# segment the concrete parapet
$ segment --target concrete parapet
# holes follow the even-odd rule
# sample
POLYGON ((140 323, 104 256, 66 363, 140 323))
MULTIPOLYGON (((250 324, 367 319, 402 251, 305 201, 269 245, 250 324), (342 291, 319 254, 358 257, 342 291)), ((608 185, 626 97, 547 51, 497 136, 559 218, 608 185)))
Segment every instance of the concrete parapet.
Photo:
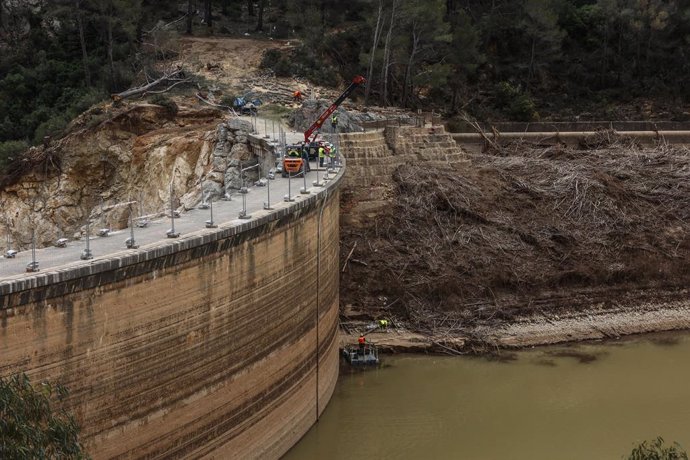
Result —
POLYGON ((48 379, 65 384, 71 391, 65 403, 81 424, 83 439, 93 458, 197 458, 205 456, 220 458, 279 458, 310 428, 331 397, 338 374, 338 346, 336 338, 338 317, 339 197, 342 173, 319 193, 275 212, 256 213, 256 218, 238 225, 221 225, 217 232, 193 234, 149 248, 0 282, 1 343, 0 375, 26 371, 34 381, 48 379))

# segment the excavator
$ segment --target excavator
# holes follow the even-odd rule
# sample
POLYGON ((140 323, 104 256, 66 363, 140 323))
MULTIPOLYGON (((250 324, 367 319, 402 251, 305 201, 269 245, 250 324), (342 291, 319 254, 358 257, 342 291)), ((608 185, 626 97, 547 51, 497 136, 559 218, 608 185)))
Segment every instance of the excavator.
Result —
MULTIPOLYGON (((352 92, 360 86, 366 83, 366 79, 362 76, 356 76, 345 90, 319 117, 304 133, 304 143, 308 146, 314 142, 319 133, 319 131, 323 124, 352 92)), ((295 174, 305 170, 302 157, 298 157, 294 156, 285 155, 283 159, 282 176, 286 178, 288 174, 295 174)), ((298 146, 288 146, 285 152, 300 152, 301 148, 298 146)))

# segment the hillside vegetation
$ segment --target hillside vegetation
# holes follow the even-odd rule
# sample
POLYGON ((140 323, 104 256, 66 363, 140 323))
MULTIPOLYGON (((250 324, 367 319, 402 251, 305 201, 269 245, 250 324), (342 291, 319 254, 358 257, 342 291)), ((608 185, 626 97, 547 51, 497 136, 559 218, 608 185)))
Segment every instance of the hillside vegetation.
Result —
POLYGON ((20 2, 4 0, 0 4, 0 162, 28 145, 42 142, 45 136, 59 134, 70 120, 101 98, 157 76, 156 63, 177 55, 176 37, 180 34, 211 36, 250 36, 289 40, 298 45, 285 50, 270 49, 264 57, 263 66, 281 76, 310 78, 316 84, 335 86, 357 74, 365 75, 370 82, 364 95, 366 102, 415 108, 435 108, 450 115, 465 110, 482 119, 534 120, 540 118, 600 117, 608 119, 658 117, 686 120, 690 67, 690 4, 681 0, 497 0, 492 2, 447 0, 273 0, 203 0, 170 2, 159 0, 36 0, 20 2))

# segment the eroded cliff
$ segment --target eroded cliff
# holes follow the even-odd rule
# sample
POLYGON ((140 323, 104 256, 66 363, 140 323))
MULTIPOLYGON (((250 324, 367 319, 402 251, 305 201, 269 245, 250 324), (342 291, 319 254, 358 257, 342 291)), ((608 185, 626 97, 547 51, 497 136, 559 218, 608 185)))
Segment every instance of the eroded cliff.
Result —
POLYGON ((88 217, 94 227, 123 228, 128 225, 130 210, 135 216, 161 213, 169 206, 172 187, 174 207, 191 208, 201 201, 201 193, 217 198, 241 186, 239 165, 255 161, 248 147, 247 133, 251 130, 251 123, 237 118, 229 119, 215 108, 181 107, 177 111, 159 105, 136 103, 126 103, 117 108, 109 104, 94 107, 75 120, 65 136, 31 149, 26 160, 15 166, 0 192, 1 218, 8 225, 0 225, 0 245, 5 246, 9 230, 12 247, 27 247, 31 240, 31 228, 35 230, 38 245, 46 245, 61 237, 81 237, 88 217))

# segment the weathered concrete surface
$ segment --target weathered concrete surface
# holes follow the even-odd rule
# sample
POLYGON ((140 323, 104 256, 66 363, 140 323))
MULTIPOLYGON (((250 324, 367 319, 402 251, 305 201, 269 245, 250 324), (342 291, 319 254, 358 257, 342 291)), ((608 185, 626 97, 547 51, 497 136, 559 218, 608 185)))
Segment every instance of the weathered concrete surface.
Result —
POLYGON ((330 399, 338 374, 338 344, 336 334, 338 317, 339 175, 324 191, 290 207, 235 227, 220 228, 215 234, 189 237, 147 251, 0 283, 0 375, 26 371, 35 380, 52 379, 67 385, 71 392, 65 404, 78 418, 88 450, 96 458, 199 458, 278 458, 306 432, 330 399))

